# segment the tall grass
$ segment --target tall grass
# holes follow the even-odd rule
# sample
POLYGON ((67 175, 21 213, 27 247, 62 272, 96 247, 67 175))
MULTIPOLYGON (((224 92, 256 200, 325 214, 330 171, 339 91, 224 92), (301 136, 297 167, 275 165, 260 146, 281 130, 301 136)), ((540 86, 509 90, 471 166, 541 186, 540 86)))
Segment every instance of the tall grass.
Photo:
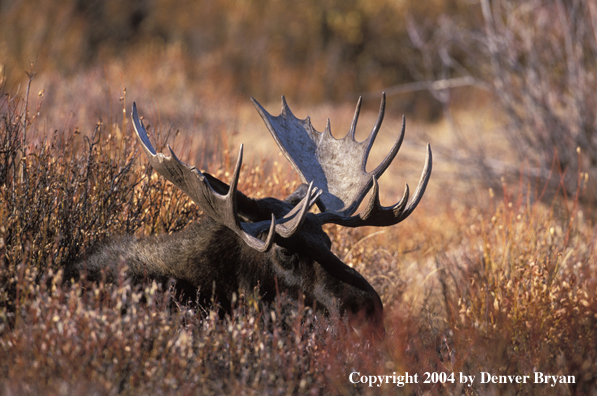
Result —
MULTIPOLYGON (((134 285, 122 274, 115 283, 62 282, 63 264, 99 241, 121 233, 175 232, 201 214, 190 201, 146 166, 125 120, 118 118, 87 132, 46 130, 37 120, 41 110, 29 97, 4 95, 0 104, 0 176, 0 394, 212 394, 235 393, 284 394, 394 394, 397 388, 409 394, 535 394, 539 391, 556 394, 590 394, 597 389, 597 307, 594 227, 574 200, 557 199, 549 206, 528 198, 533 191, 511 194, 506 184, 501 199, 490 196, 486 205, 442 209, 442 196, 425 196, 423 206, 434 207, 427 217, 414 217, 372 238, 365 229, 349 230, 334 226, 328 228, 336 254, 359 270, 380 293, 385 307, 386 338, 376 343, 354 332, 339 318, 322 318, 303 305, 281 295, 274 305, 262 305, 254 294, 239 300, 231 316, 220 320, 216 314, 180 305, 166 285, 134 285), (481 371, 497 375, 530 375, 537 371, 552 375, 574 375, 574 384, 481 384, 481 371), (399 388, 392 383, 378 387, 349 381, 354 371, 360 376, 418 374, 419 382, 399 388), (456 383, 424 383, 425 372, 455 373, 456 383), (459 373, 477 376, 471 388, 458 382, 459 373)), ((297 184, 280 167, 244 166, 239 188, 249 195, 286 196, 297 184)), ((233 166, 229 148, 216 161, 207 159, 209 170, 223 179, 233 166)), ((167 136, 159 130, 151 130, 162 149, 167 136)), ((188 153, 191 158, 202 158, 202 153, 188 153)))

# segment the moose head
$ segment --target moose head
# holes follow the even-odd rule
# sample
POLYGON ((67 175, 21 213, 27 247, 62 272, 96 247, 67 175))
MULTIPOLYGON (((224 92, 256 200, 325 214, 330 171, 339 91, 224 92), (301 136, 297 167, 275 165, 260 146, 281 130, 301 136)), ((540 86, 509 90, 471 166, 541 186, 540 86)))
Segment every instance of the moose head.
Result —
POLYGON ((125 237, 106 244, 77 265, 79 270, 85 268, 91 279, 111 263, 126 261, 131 275, 137 279, 175 280, 177 287, 191 297, 201 296, 199 303, 206 304, 215 297, 221 312, 230 312, 234 293, 250 292, 257 287, 263 300, 271 302, 280 291, 294 298, 304 298, 305 303, 328 312, 337 312, 350 318, 360 318, 383 332, 383 306, 379 295, 361 274, 344 263, 331 250, 331 240, 321 227, 327 223, 350 227, 373 226, 385 227, 399 223, 408 217, 420 202, 430 177, 432 166, 432 153, 428 144, 426 161, 419 184, 410 203, 408 184, 400 201, 389 207, 380 205, 378 180, 397 154, 404 137, 405 125, 403 120, 401 132, 384 160, 370 172, 366 171, 367 159, 384 117, 385 99, 383 95, 377 120, 368 138, 361 142, 355 141, 355 131, 361 106, 359 99, 349 133, 342 140, 332 137, 329 120, 323 133, 315 131, 308 117, 302 120, 294 117, 283 96, 281 115, 274 117, 252 98, 253 103, 279 147, 304 182, 284 201, 275 198, 251 199, 237 189, 243 154, 241 145, 230 185, 179 160, 169 146, 170 156, 155 151, 133 103, 132 119, 136 134, 153 168, 187 195, 201 208, 206 216, 176 234, 140 239, 125 237), (371 194, 367 205, 361 213, 354 214, 371 188, 371 194), (309 211, 315 204, 319 210, 318 214, 309 211))

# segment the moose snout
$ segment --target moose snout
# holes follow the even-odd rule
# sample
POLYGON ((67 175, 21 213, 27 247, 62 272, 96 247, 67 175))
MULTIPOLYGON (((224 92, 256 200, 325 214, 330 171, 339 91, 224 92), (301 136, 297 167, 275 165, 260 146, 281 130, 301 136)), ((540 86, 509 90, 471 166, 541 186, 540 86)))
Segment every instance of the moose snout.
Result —
POLYGON ((341 312, 348 317, 349 324, 355 332, 361 336, 369 338, 375 338, 379 339, 383 338, 385 334, 385 330, 383 318, 383 306, 380 297, 375 293, 369 293, 360 290, 352 292, 350 297, 344 299, 340 306, 341 312))

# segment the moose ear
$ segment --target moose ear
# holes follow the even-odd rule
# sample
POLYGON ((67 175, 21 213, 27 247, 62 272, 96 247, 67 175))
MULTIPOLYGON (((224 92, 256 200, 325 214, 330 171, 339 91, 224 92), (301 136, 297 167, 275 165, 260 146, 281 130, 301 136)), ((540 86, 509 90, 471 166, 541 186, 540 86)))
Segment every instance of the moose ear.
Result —
MULTIPOLYGON (((248 197, 241 192, 237 190, 236 195, 236 200, 238 215, 244 220, 242 221, 254 222, 271 219, 271 212, 262 213, 261 206, 257 201, 248 197)), ((226 195, 228 193, 230 186, 207 172, 203 172, 204 177, 205 176, 213 190, 222 195, 226 195)))
MULTIPOLYGON (((305 185, 304 191, 301 196, 292 205, 288 205, 281 201, 275 198, 269 198, 255 199, 248 197, 241 192, 237 190, 236 194, 237 212, 242 221, 247 222, 257 222, 271 219, 272 212, 276 218, 281 218, 289 212, 293 207, 297 205, 306 194, 309 186, 305 185)), ((227 194, 230 188, 228 184, 220 180, 207 172, 203 172, 213 190, 222 195, 227 194)))
POLYGON ((298 204, 306 195, 309 186, 305 183, 303 183, 298 186, 296 190, 284 199, 284 201, 294 206, 298 204))
MULTIPOLYGON (((296 206, 306 195, 309 188, 309 184, 303 183, 298 186, 296 190, 285 198, 284 202, 291 204, 292 206, 296 206)), ((325 207, 319 196, 315 202, 322 213, 325 211, 325 207)))
MULTIPOLYGON (((223 182, 217 178, 210 174, 206 172, 201 173, 205 176, 213 190, 217 192, 218 194, 225 195, 228 193, 230 187, 227 183, 223 182)), ((241 196, 246 198, 246 196, 239 191, 237 191, 237 197, 241 196)))
MULTIPOLYGON (((277 219, 280 219, 290 212, 308 193, 309 187, 307 184, 301 184, 296 190, 283 201, 270 197, 259 199, 255 199, 248 197, 241 192, 237 190, 236 194, 237 212, 242 221, 247 222, 257 222, 271 219, 273 213, 277 219)), ((203 173, 213 190, 222 195, 228 194, 229 189, 229 185, 210 174, 204 171, 203 173)))

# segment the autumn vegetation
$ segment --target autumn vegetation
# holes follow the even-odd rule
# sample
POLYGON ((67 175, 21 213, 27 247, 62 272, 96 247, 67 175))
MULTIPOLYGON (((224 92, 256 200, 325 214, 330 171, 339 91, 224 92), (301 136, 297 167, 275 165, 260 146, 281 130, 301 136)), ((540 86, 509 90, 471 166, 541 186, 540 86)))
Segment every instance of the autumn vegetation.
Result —
MULTIPOLYGON (((127 394, 525 394, 591 395, 597 388, 597 271, 595 245, 595 93, 597 70, 591 57, 597 53, 597 9, 588 2, 493 1, 407 2, 374 1, 324 2, 170 2, 64 2, 54 9, 51 1, 1 2, 0 7, 0 354, 0 394, 90 395, 127 394), (123 271, 116 283, 64 280, 64 265, 104 239, 126 233, 141 235, 176 232, 202 215, 200 209, 150 168, 130 128, 131 101, 136 101, 158 151, 170 144, 183 160, 228 181, 240 142, 247 147, 238 189, 250 196, 286 197, 300 183, 247 100, 252 95, 277 114, 279 96, 285 94, 297 117, 309 116, 320 131, 329 116, 337 138, 347 132, 358 93, 367 94, 408 83, 471 77, 473 86, 443 90, 431 85, 426 91, 388 97, 388 112, 370 163, 385 154, 383 146, 395 136, 405 112, 407 138, 397 158, 380 181, 382 204, 394 203, 407 182, 416 186, 427 140, 434 150, 434 173, 422 202, 410 218, 395 227, 350 229, 327 225, 335 254, 364 275, 379 293, 384 304, 386 337, 378 342, 351 329, 341 317, 323 317, 289 296, 280 295, 274 305, 261 304, 257 294, 241 296, 232 315, 220 320, 215 312, 183 305, 165 284, 132 284, 123 271), (572 384, 481 384, 480 372, 504 376, 543 374, 575 377, 572 384), (348 381, 353 371, 365 376, 419 374, 419 384, 372 386, 348 381), (423 383, 425 372, 455 374, 456 381, 423 383), (458 382, 459 373, 477 376, 472 387, 458 382)), ((362 137, 373 124, 377 103, 365 99, 365 109, 359 124, 362 137)))

